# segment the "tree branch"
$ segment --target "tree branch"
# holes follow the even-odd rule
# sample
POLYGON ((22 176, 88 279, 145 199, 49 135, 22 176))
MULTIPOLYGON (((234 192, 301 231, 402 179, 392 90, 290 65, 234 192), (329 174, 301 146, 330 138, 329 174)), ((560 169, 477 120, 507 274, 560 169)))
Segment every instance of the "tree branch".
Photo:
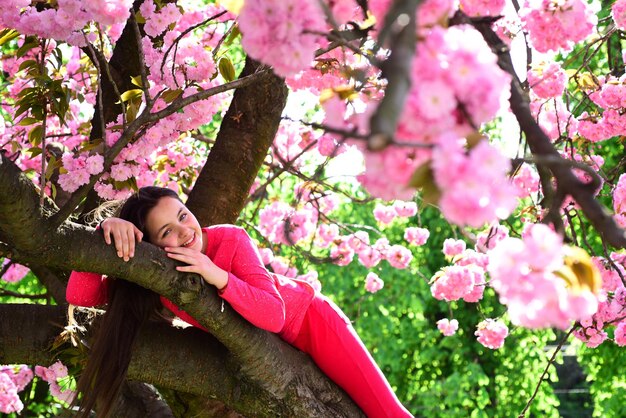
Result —
MULTIPOLYGON (((516 78, 508 48, 486 23, 474 22, 474 26, 482 35, 497 56, 499 66, 513 76, 511 87, 510 107, 517 119, 521 129, 524 132, 531 151, 535 157, 548 157, 555 160, 563 159, 555 148, 548 137, 533 117, 529 105, 528 100, 516 78)), ((595 197, 596 188, 594 184, 589 185, 578 179, 568 164, 553 163, 548 166, 557 182, 557 190, 569 195, 573 198, 580 207, 587 218, 605 242, 617 248, 626 248, 626 232, 618 226, 614 219, 608 211, 595 197)))

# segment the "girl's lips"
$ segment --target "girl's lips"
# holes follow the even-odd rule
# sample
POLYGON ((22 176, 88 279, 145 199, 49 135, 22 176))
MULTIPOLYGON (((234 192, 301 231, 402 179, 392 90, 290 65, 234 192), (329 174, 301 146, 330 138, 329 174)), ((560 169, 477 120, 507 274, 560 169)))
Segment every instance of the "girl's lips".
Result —
POLYGON ((197 240, 197 236, 195 232, 194 232, 192 237, 191 240, 187 242, 182 244, 181 246, 187 248, 195 244, 196 240, 197 240))

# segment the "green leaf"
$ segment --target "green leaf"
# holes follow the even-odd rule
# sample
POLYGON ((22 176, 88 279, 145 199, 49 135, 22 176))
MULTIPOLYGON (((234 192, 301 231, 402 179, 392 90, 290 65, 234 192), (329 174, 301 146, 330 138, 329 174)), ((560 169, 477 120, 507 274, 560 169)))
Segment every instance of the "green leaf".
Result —
POLYGON ((29 51, 39 45, 38 42, 34 41, 29 41, 31 42, 26 42, 17 50, 16 55, 17 58, 21 58, 23 56, 29 51))
POLYGON ((137 75, 139 76, 131 76, 131 83, 141 88, 143 87, 142 79, 141 75, 137 75))
POLYGON ((161 96, 166 103, 171 103, 181 95, 182 91, 181 89, 177 89, 175 90, 167 90, 163 92, 161 96))
POLYGON ((228 82, 230 82, 234 80, 236 76, 235 73, 235 69, 232 63, 228 57, 222 57, 219 61, 218 65, 218 69, 223 78, 228 82))
POLYGON ((139 89, 130 89, 132 90, 128 90, 121 94, 121 98, 122 102, 126 102, 133 99, 138 98, 140 98, 143 94, 143 90, 139 89))
POLYGON ((132 123, 136 118, 139 108, 139 104, 134 101, 130 101, 126 108, 126 118, 128 123, 132 123))
POLYGON ((13 29, 3 29, 0 33, 0 46, 14 39, 19 36, 19 32, 13 29))
POLYGON ((25 152, 29 153, 31 157, 32 158, 42 153, 42 151, 41 147, 30 147, 32 148, 28 148, 25 152))
POLYGON ((31 117, 23 117, 18 124, 20 126, 28 126, 33 124, 39 121, 38 119, 31 117))
POLYGON ((16 118, 22 114, 30 109, 30 104, 28 103, 23 103, 21 104, 20 104, 14 115, 14 118, 16 118))
POLYGON ((29 132, 28 137, 29 142, 35 146, 37 146, 41 144, 43 129, 42 125, 37 125, 29 132))
POLYGON ((27 68, 32 68, 36 69, 37 67, 37 63, 36 61, 31 59, 32 60, 26 60, 21 63, 19 67, 18 71, 21 71, 27 68))

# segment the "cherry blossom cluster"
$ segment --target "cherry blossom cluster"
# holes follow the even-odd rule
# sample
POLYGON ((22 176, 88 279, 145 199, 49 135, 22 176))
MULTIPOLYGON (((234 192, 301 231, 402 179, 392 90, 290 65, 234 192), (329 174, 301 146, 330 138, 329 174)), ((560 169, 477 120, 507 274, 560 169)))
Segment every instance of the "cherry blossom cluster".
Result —
POLYGON ((0 412, 6 414, 14 412, 20 413, 24 406, 19 397, 18 393, 22 391, 33 379, 33 373, 31 369, 24 365, 14 365, 4 366, 0 365, 0 412))
MULTIPOLYGON (((419 34, 431 27, 438 25, 446 25, 448 20, 453 15, 458 2, 454 0, 426 0, 421 2, 417 10, 416 16, 417 30, 419 34)), ((392 3, 392 0, 373 0, 368 3, 369 10, 376 19, 375 31, 380 30, 384 21, 386 15, 392 3)))
POLYGON ((62 161, 66 172, 59 175, 59 185, 66 191, 73 192, 83 185, 88 183, 91 176, 99 174, 103 171, 104 163, 104 158, 101 154, 90 155, 85 152, 75 157, 70 152, 63 155, 62 161))
POLYGON ((499 16, 503 11, 505 4, 505 0, 460 0, 460 7, 467 15, 472 16, 499 16))
POLYGON ((542 224, 532 224, 525 229, 521 239, 509 237, 502 239, 489 254, 488 271, 490 275, 490 285, 498 292, 501 303, 507 306, 509 316, 513 324, 531 328, 538 328, 554 326, 565 330, 572 322, 592 315, 598 309, 598 296, 590 289, 569 284, 559 275, 559 271, 564 265, 564 258, 569 250, 563 245, 562 238, 547 226, 542 224))
POLYGON ((452 301, 462 299, 467 302, 477 302, 482 298, 485 285, 485 279, 484 270, 473 264, 467 265, 456 265, 445 267, 436 274, 431 282, 431 293, 436 299, 441 300, 452 301))
POLYGON ((0 5, 0 26, 13 28, 25 35, 36 35, 42 38, 49 38, 64 41, 79 46, 85 45, 84 36, 81 31, 90 22, 97 22, 102 25, 113 25, 125 23, 130 16, 131 0, 84 1, 80 0, 66 0, 55 2, 56 8, 49 7, 39 11, 37 5, 29 0, 1 0, 0 5))
POLYGON ((428 239, 430 235, 430 231, 426 228, 414 227, 409 227, 405 229, 404 239, 411 244, 418 246, 424 245, 428 239))
POLYGON ((376 205, 373 211, 374 216, 377 222, 382 225, 387 225, 397 218, 407 218, 413 216, 417 213, 417 204, 414 202, 410 202, 397 200, 391 205, 386 205, 379 203, 376 205))
POLYGON ((278 244, 292 245, 310 237, 313 233, 315 229, 317 221, 317 212, 312 207, 308 206, 296 210, 286 203, 278 201, 275 201, 261 210, 259 213, 259 228, 261 232, 270 242, 278 244))
POLYGON ((547 63, 543 62, 535 65, 527 72, 527 79, 530 87, 533 92, 538 98, 545 99, 560 97, 564 92, 567 79, 567 76, 565 72, 557 62, 552 61, 547 63))
POLYGON ((4 280, 6 282, 17 282, 23 279, 27 274, 30 270, 29 268, 20 264, 16 263, 11 263, 11 260, 5 257, 3 261, 0 265, 0 270, 10 263, 10 265, 4 273, 0 278, 0 280, 4 280))
POLYGON ((441 142, 433 152, 432 167, 436 184, 442 193, 438 203, 443 215, 450 221, 457 224, 478 227, 497 219, 505 219, 517 205, 517 191, 507 176, 510 166, 510 160, 493 146, 486 141, 482 141, 467 153, 461 141, 451 139, 441 142))
POLYGON ((616 0, 612 7, 611 11, 611 15, 617 27, 622 30, 626 30, 626 0, 616 0))
POLYGON ((578 118, 579 122, 578 131, 580 135, 593 142, 603 141, 612 137, 622 135, 626 132, 626 116, 624 116, 624 109, 626 109, 626 99, 623 98, 626 91, 626 77, 624 76, 617 78, 613 76, 603 77, 596 77, 600 85, 596 90, 590 91, 588 93, 590 99, 603 110, 601 115, 591 112, 584 111, 578 118))
POLYGON ((68 371, 66 366, 59 361, 57 361, 49 367, 35 366, 35 374, 50 385, 50 393, 57 398, 70 404, 75 396, 75 392, 69 389, 62 389, 59 383, 59 381, 68 377, 68 371))
POLYGON ((538 193, 539 189, 540 180, 538 172, 530 165, 526 163, 522 163, 517 169, 512 179, 513 184, 517 189, 517 194, 518 198, 525 198, 538 193))
POLYGON ((498 349, 502 347, 509 331, 507 326, 500 320, 490 319, 490 318, 480 322, 477 326, 477 330, 475 332, 478 341, 484 346, 491 349, 498 349))
POLYGON ((626 277, 626 271, 624 267, 625 255, 620 253, 611 253, 610 260, 600 257, 594 257, 593 262, 598 269, 602 278, 602 289, 600 293, 598 309, 596 313, 580 320, 580 327, 573 332, 575 336, 591 348, 596 347, 608 339, 607 329, 613 326, 613 341, 620 346, 626 346, 626 289, 623 277, 626 277))
POLYGON ((525 28, 529 35, 533 48, 540 52, 557 51, 569 52, 576 43, 582 41, 593 33, 598 21, 595 10, 591 3, 584 0, 527 0, 519 13, 525 28))
POLYGON ((437 326, 438 328, 444 336, 450 336, 455 334, 458 329, 459 325, 458 321, 455 319, 451 319, 445 318, 437 321, 437 326))
POLYGON ((443 246, 443 252, 447 257, 452 258, 453 264, 442 269, 434 275, 430 282, 432 295, 439 300, 451 301, 462 299, 466 302, 476 303, 482 299, 486 284, 486 278, 487 256, 483 253, 470 249, 466 248, 466 244, 463 240, 445 239, 443 246))
POLYGON ((251 56, 272 66, 277 74, 286 77, 294 74, 308 67, 314 58, 314 54, 319 45, 319 36, 314 34, 324 31, 326 27, 324 14, 318 2, 301 2, 293 0, 284 1, 280 0, 266 0, 262 1, 245 2, 239 16, 239 24, 243 35, 242 44, 247 53, 251 56))
POLYGON ((383 280, 375 273, 371 272, 367 274, 365 284, 365 288, 368 292, 372 293, 375 293, 382 289, 384 285, 384 284, 383 280))

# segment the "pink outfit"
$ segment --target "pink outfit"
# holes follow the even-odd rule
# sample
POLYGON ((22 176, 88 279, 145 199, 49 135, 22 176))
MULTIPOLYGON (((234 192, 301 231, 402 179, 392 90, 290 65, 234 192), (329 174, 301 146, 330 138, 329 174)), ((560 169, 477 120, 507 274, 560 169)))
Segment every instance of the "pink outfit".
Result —
MULTIPOLYGON (((242 228, 230 225, 218 225, 203 229, 207 236, 206 255, 219 267, 228 272, 228 285, 218 294, 240 314, 257 327, 276 333, 284 340, 310 355, 320 369, 347 392, 366 414, 369 418, 388 417, 412 417, 395 396, 387 381, 345 316, 330 300, 314 291, 307 283, 272 273, 265 269, 256 246, 242 228)), ((72 272, 67 286, 66 297, 69 303, 81 306, 92 306, 105 304, 108 299, 108 279, 98 274, 83 272, 72 272)), ((163 305, 184 321, 205 330, 197 321, 166 298, 160 297, 163 305)))

